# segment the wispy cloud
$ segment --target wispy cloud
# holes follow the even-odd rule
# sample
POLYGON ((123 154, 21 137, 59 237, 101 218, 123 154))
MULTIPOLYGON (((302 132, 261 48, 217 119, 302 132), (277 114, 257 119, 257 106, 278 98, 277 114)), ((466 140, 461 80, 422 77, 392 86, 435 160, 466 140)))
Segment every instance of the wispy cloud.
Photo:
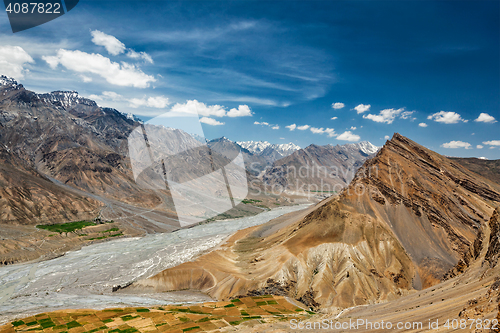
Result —
POLYGON ((468 122, 468 120, 464 120, 461 116, 461 115, 455 112, 449 111, 442 111, 438 112, 428 116, 427 119, 436 121, 437 122, 448 124, 455 124, 461 122, 468 122))
POLYGON ((290 131, 294 131, 297 127, 297 126, 296 124, 292 124, 284 127, 288 128, 290 131))
POLYGON ((309 129, 310 127, 310 126, 306 124, 307 125, 298 126, 297 129, 302 131, 305 130, 309 129))
POLYGON ((108 53, 114 56, 121 54, 126 52, 126 56, 133 59, 142 59, 147 62, 153 64, 153 60, 151 56, 145 52, 137 52, 132 49, 127 49, 124 43, 123 43, 115 37, 107 34, 98 30, 91 31, 92 41, 95 45, 102 46, 106 49, 108 53))

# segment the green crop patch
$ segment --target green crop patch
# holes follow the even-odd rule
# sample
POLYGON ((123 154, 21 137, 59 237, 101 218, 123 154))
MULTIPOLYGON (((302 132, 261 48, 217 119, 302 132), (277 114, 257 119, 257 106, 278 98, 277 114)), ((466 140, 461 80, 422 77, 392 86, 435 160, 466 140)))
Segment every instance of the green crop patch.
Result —
POLYGON ((103 323, 106 323, 113 322, 113 319, 109 318, 109 319, 102 320, 103 323))
POLYGON ((150 312, 150 310, 146 308, 140 308, 142 309, 138 309, 135 311, 140 312, 150 312))
POLYGON ((137 318, 141 317, 139 316, 126 315, 121 317, 123 321, 127 321, 137 318))
POLYGON ((198 329, 201 327, 199 326, 193 326, 195 327, 191 327, 184 329, 183 328, 183 332, 187 332, 193 330, 198 329))
POLYGON ((138 332, 138 330, 134 328, 130 327, 131 328, 127 328, 123 330, 117 329, 110 330, 109 333, 131 333, 138 332))
POLYGON ((34 322, 30 322, 25 325, 29 326, 37 325, 39 323, 36 321, 32 321, 34 322))
POLYGON ((79 221, 77 222, 72 222, 59 224, 45 225, 37 225, 36 227, 40 229, 47 230, 53 232, 63 233, 74 232, 75 230, 79 230, 84 228, 88 226, 95 225, 95 223, 94 222, 86 221, 79 221))
POLYGON ((11 323, 14 327, 20 326, 26 323, 23 322, 25 321, 20 320, 19 321, 15 321, 11 323))
POLYGON ((66 324, 66 325, 68 329, 75 328, 73 327, 78 327, 82 326, 81 324, 76 321, 72 321, 66 324))
POLYGON ((229 305, 225 305, 224 308, 228 308, 235 307, 235 305, 233 304, 227 304, 229 305))

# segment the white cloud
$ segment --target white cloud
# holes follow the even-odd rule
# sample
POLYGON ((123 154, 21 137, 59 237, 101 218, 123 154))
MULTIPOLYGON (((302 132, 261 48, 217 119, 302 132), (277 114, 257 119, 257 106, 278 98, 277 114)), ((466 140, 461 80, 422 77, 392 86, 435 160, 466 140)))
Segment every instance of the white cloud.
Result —
POLYGON ((351 131, 345 131, 345 132, 337 136, 337 140, 355 142, 360 140, 360 136, 352 133, 351 131))
POLYGON ((488 158, 484 157, 478 157, 478 159, 484 160, 488 160, 488 158))
POLYGON ((103 94, 101 95, 90 95, 89 98, 93 100, 103 101, 107 100, 116 101, 120 101, 124 99, 125 98, 121 95, 115 92, 109 91, 105 91, 101 93, 103 94))
POLYGON ((269 126, 269 123, 267 122, 261 122, 255 121, 254 124, 256 125, 260 125, 269 126))
POLYGON ((389 140, 390 138, 391 137, 387 135, 383 138, 386 140, 389 140))
POLYGON ((297 129, 300 130, 306 130, 310 128, 310 126, 308 125, 304 125, 302 126, 298 126, 297 129))
POLYGON ((481 113, 477 119, 475 119, 475 122, 494 123, 497 122, 495 118, 486 113, 481 113))
POLYGON ((67 69, 80 73, 90 73, 98 75, 104 78, 108 83, 120 86, 130 86, 138 88, 145 88, 149 86, 151 82, 157 81, 153 76, 147 75, 135 66, 125 62, 119 63, 113 62, 109 59, 99 54, 90 54, 77 50, 75 51, 59 49, 56 56, 44 56, 42 57, 49 65, 53 70, 60 64, 67 69))
POLYGON ((493 146, 500 146, 500 140, 491 140, 493 141, 489 141, 483 142, 483 144, 493 146))
POLYGON ((420 124, 417 126, 422 127, 424 128, 429 126, 425 123, 419 123, 420 124))
POLYGON ((224 122, 220 122, 212 118, 206 117, 202 117, 200 120, 201 123, 205 123, 206 124, 215 126, 219 125, 223 125, 225 124, 224 122))
POLYGON ((143 107, 158 108, 164 108, 168 105, 170 104, 169 100, 170 99, 164 96, 157 96, 155 97, 151 97, 147 98, 145 97, 138 99, 140 98, 133 98, 129 100, 130 105, 129 106, 133 108, 143 107))
POLYGON ((476 147, 477 149, 481 149, 485 147, 482 145, 477 145, 476 147))
POLYGON ((445 143, 441 145, 441 147, 454 149, 459 148, 471 149, 471 144, 466 142, 460 141, 450 141, 452 142, 445 143))
POLYGON ((239 105, 238 109, 234 108, 231 109, 227 114, 227 116, 232 117, 237 117, 252 116, 253 114, 250 108, 246 105, 239 105))
POLYGON ((450 112, 443 111, 439 111, 441 112, 435 113, 433 114, 428 116, 427 119, 447 124, 453 124, 457 123, 461 121, 463 122, 467 122, 469 120, 466 120, 462 119, 460 115, 457 113, 449 111, 450 112))
POLYGON ((88 82, 92 82, 92 78, 89 77, 84 75, 80 75, 80 76, 83 81, 83 82, 88 83, 88 82))
POLYGON ((363 113, 369 110, 371 106, 372 105, 368 105, 360 104, 354 108, 357 112, 358 114, 363 113))
POLYGON ((334 130, 335 129, 329 128, 320 128, 310 127, 311 132, 315 134, 324 134, 324 133, 328 134, 328 137, 334 137, 337 135, 334 130))
POLYGON ((331 120, 335 120, 339 118, 337 117, 332 117, 331 120))
POLYGON ((0 73, 7 76, 12 77, 18 80, 23 79, 24 75, 27 71, 24 67, 26 63, 34 63, 33 58, 22 48, 18 46, 11 46, 7 45, 3 46, 0 45, 0 73))
POLYGON ((354 130, 356 130, 358 128, 354 126, 350 126, 352 127, 349 129, 354 130))
MULTIPOLYGON (((400 118, 403 119, 410 119, 412 114, 416 111, 405 111, 401 113, 400 118)), ((416 119, 417 118, 413 118, 412 120, 416 119)))
POLYGON ((345 104, 343 103, 338 102, 336 103, 332 103, 332 108, 335 109, 341 109, 345 107, 345 104))
POLYGON ((92 39, 93 43, 99 46, 104 46, 109 54, 116 56, 124 52, 126 48, 124 44, 115 37, 104 33, 98 30, 93 30, 95 31, 91 31, 92 39))
POLYGON ((181 113, 196 114, 203 116, 210 116, 223 117, 226 115, 226 111, 224 107, 219 105, 215 105, 207 106, 205 103, 199 102, 196 100, 189 100, 183 104, 177 103, 171 108, 171 112, 181 113))
POLYGON ((279 125, 276 125, 272 127, 273 130, 277 130, 281 128, 280 127, 279 125))
POLYGON ((293 131, 297 128, 296 124, 292 124, 288 126, 284 126, 287 128, 291 131, 293 131))
POLYGON ((383 123, 392 124, 396 117, 401 114, 404 110, 404 108, 396 109, 390 108, 392 109, 385 109, 383 110, 377 115, 372 114, 364 115, 363 118, 368 119, 370 119, 376 122, 383 123))
POLYGON ((145 52, 137 52, 131 49, 130 48, 127 52, 127 57, 134 59, 142 59, 147 62, 151 64, 155 63, 154 62, 151 56, 145 52))

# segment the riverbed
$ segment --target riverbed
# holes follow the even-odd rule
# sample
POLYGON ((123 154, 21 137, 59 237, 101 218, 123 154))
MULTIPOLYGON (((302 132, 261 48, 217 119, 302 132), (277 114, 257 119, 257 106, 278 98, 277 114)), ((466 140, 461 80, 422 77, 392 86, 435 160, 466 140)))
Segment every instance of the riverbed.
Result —
POLYGON ((226 238, 236 231, 249 227, 262 224, 284 214, 306 208, 308 205, 283 207, 264 212, 259 215, 230 220, 216 221, 169 233, 153 234, 140 237, 119 239, 87 246, 77 251, 68 252, 64 256, 42 262, 18 264, 0 267, 0 325, 16 318, 36 313, 68 308, 75 309, 87 308, 98 309, 110 307, 137 306, 146 306, 164 304, 211 301, 208 296, 197 292, 180 292, 134 295, 112 293, 112 288, 119 285, 123 286, 133 281, 153 276, 163 270, 191 260, 221 244, 226 238))

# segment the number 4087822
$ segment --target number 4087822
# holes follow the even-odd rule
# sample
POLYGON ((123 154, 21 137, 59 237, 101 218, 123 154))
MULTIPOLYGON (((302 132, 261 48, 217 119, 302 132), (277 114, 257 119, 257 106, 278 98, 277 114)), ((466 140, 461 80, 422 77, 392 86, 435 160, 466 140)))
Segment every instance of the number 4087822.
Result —
POLYGON ((41 14, 61 14, 61 3, 9 3, 6 10, 9 14, 13 13, 17 14, 21 13, 26 14, 30 13, 32 14, 36 13, 41 14))

